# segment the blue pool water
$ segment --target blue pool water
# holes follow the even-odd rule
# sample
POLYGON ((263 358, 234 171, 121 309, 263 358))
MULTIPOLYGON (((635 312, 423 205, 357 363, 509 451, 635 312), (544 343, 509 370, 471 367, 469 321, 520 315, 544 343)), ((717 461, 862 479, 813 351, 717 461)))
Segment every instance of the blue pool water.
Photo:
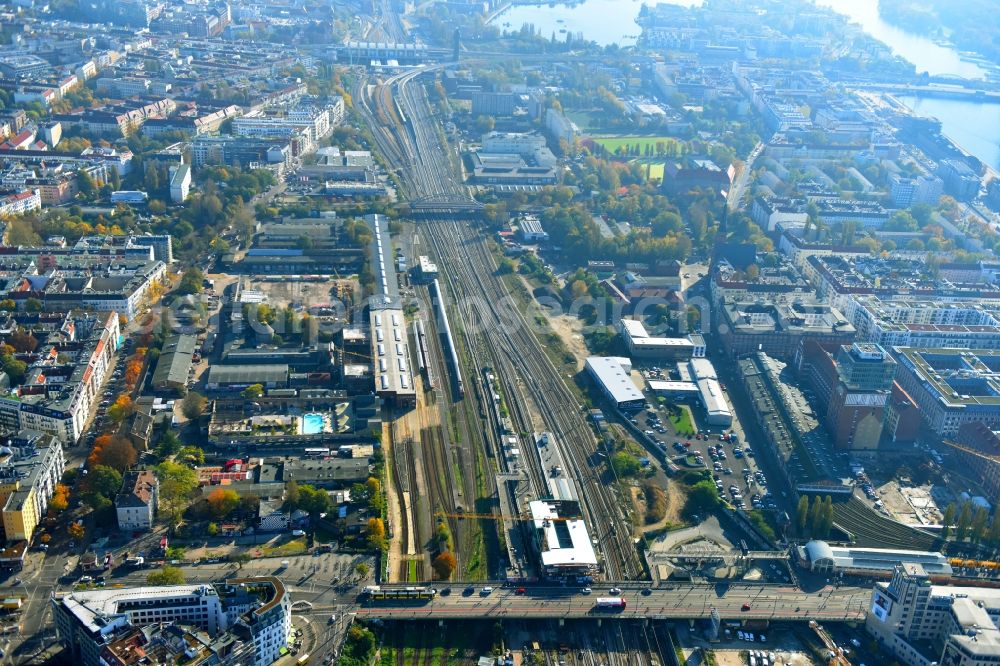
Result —
POLYGON ((314 413, 309 413, 302 416, 302 434, 317 434, 322 432, 324 425, 324 418, 322 414, 314 413))

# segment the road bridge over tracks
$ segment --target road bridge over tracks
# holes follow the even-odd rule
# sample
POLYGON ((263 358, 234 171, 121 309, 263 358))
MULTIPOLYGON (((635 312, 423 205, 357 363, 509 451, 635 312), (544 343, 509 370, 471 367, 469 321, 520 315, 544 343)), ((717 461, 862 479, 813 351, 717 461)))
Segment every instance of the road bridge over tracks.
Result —
POLYGON ((526 587, 524 593, 518 594, 516 588, 497 588, 487 595, 481 595, 482 583, 473 588, 455 584, 446 589, 442 584, 435 598, 424 602, 404 602, 381 600, 363 600, 356 612, 358 618, 380 618, 384 620, 509 619, 708 619, 714 609, 722 619, 769 621, 859 621, 864 619, 871 595, 870 589, 858 587, 827 588, 812 594, 793 587, 766 585, 726 585, 690 584, 655 587, 620 584, 620 592, 611 595, 612 584, 604 583, 587 595, 578 587, 526 587), (627 604, 623 610, 597 610, 596 597, 621 596, 627 604))

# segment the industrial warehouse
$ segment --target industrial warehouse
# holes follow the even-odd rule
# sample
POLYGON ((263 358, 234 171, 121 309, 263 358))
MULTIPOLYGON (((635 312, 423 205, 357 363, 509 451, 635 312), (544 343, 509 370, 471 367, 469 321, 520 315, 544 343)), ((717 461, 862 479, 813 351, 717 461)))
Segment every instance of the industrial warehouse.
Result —
POLYGON ((630 377, 632 367, 630 359, 619 357, 589 357, 586 361, 586 368, 606 397, 620 410, 628 410, 641 409, 645 403, 645 397, 630 377))

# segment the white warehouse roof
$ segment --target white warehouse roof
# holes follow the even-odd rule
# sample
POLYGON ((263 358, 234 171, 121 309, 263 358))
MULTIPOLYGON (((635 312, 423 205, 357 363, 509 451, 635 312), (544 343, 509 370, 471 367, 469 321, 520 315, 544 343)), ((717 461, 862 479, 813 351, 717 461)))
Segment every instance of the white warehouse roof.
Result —
POLYGON ((586 367, 608 396, 618 404, 645 400, 644 396, 629 376, 631 365, 628 360, 615 357, 588 357, 586 361, 586 367))
POLYGON ((706 411, 710 423, 715 424, 724 425, 722 421, 727 420, 731 423, 732 415, 730 409, 722 391, 720 383, 715 379, 700 379, 696 382, 699 390, 701 400, 706 411))
POLYGON ((678 381, 650 380, 648 383, 650 390, 657 392, 666 392, 681 393, 679 392, 695 393, 699 390, 697 386, 694 382, 678 381))
POLYGON ((689 362, 689 366, 695 380, 704 379, 709 379, 718 380, 717 374, 713 365, 707 358, 692 358, 689 362))
POLYGON ((621 330, 627 335, 632 338, 644 338, 648 337, 648 333, 642 322, 638 320, 621 318, 620 323, 621 330))

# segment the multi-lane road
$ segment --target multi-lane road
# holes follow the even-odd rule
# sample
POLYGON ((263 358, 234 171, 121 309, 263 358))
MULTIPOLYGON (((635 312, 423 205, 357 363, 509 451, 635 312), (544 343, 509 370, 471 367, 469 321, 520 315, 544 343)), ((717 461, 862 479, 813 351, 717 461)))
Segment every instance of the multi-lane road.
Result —
MULTIPOLYGON (((489 595, 481 595, 482 583, 467 589, 468 583, 439 584, 436 599, 422 603, 372 601, 360 594, 363 586, 372 583, 355 573, 356 557, 331 554, 316 557, 296 556, 287 558, 287 566, 272 557, 253 561, 238 569, 231 562, 181 566, 188 583, 217 582, 236 576, 277 575, 284 581, 294 603, 295 626, 304 630, 308 644, 302 648, 321 658, 335 652, 352 618, 379 618, 385 620, 505 619, 678 619, 707 618, 715 609, 722 619, 782 621, 850 621, 863 619, 871 594, 868 588, 854 587, 828 588, 808 593, 793 587, 738 584, 675 584, 660 587, 636 582, 618 584, 622 589, 612 594, 610 582, 596 587, 587 595, 578 587, 527 587, 521 595, 516 588, 498 586, 489 595), (595 600, 602 596, 620 596, 627 601, 624 611, 596 611, 595 600)), ((11 596, 22 594, 28 598, 16 625, 0 634, 6 663, 27 663, 56 648, 49 595, 71 592, 70 586, 61 583, 75 563, 60 556, 42 558, 34 553, 33 561, 22 574, 21 582, 9 587, 11 596)), ((117 570, 106 577, 108 586, 142 586, 149 570, 117 570)))
POLYGON ((497 589, 482 597, 479 586, 470 591, 454 585, 448 595, 440 595, 427 603, 379 601, 364 601, 356 611, 358 618, 371 617, 399 620, 470 619, 584 619, 588 618, 631 619, 683 619, 706 618, 715 610, 722 619, 782 621, 853 621, 863 619, 871 596, 870 589, 855 587, 829 588, 810 594, 796 588, 759 585, 719 585, 687 584, 661 588, 627 588, 612 596, 625 598, 626 605, 623 610, 600 610, 595 608, 596 597, 610 596, 608 589, 595 589, 589 594, 582 594, 579 589, 530 587, 519 595, 514 587, 497 589))

